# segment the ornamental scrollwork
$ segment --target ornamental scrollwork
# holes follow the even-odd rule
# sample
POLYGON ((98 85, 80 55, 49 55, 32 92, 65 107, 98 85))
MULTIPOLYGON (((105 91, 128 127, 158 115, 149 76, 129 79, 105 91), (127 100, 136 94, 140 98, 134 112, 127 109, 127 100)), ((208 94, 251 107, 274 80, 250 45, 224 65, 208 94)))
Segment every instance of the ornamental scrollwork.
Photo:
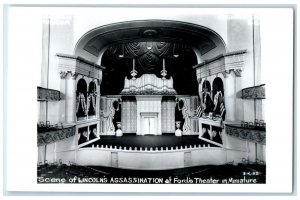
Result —
POLYGON ((37 100, 40 101, 59 101, 61 99, 60 96, 60 91, 55 90, 46 88, 38 87, 37 88, 37 98, 38 96, 37 100))
POLYGON ((247 99, 265 99, 265 89, 264 85, 260 85, 262 86, 257 86, 243 89, 242 92, 242 98, 247 99))
POLYGON ((38 136, 37 143, 38 141, 38 146, 45 145, 59 141, 64 139, 75 135, 75 126, 74 126, 66 128, 60 129, 59 129, 47 132, 39 133, 38 132, 37 138, 38 136))
POLYGON ((77 76, 78 78, 79 73, 75 72, 70 72, 72 79, 76 80, 77 76))
POLYGON ((239 138, 239 139, 257 143, 264 145, 266 144, 266 135, 265 131, 259 131, 254 129, 250 129, 241 127, 236 127, 228 125, 225 126, 226 134, 228 135, 239 138))
POLYGON ((234 70, 233 70, 235 74, 236 77, 241 77, 242 70, 240 69, 236 69, 234 70))
POLYGON ((231 74, 229 73, 232 71, 228 70, 224 70, 222 73, 225 79, 226 78, 231 74))
POLYGON ((61 71, 60 72, 60 78, 63 79, 67 77, 68 73, 69 72, 61 71))

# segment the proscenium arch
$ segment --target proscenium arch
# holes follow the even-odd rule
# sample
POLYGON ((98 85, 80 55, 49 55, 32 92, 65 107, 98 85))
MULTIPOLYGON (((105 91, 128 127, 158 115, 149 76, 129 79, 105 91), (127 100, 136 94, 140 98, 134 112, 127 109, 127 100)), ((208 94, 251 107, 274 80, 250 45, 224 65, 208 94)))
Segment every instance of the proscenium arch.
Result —
POLYGON ((107 47, 108 46, 117 43, 123 43, 145 41, 150 41, 169 42, 186 44, 191 46, 197 57, 198 63, 203 62, 202 57, 205 56, 209 58, 208 54, 213 51, 214 56, 221 54, 226 52, 226 46, 224 41, 220 35, 214 31, 206 27, 196 24, 181 21, 161 20, 138 20, 134 21, 128 21, 109 24, 95 28, 89 31, 80 38, 77 43, 74 50, 75 56, 79 56, 101 65, 101 58, 107 47))

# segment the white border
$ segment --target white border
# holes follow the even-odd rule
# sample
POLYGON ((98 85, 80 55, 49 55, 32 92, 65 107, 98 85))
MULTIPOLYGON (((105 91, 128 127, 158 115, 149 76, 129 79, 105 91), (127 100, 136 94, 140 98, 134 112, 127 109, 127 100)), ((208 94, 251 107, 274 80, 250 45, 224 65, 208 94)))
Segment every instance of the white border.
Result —
MULTIPOLYGON (((32 49, 29 52, 27 46, 34 46, 36 41, 30 41, 18 40, 18 44, 8 47, 16 51, 13 52, 9 51, 8 88, 7 101, 8 119, 7 134, 8 138, 7 143, 7 147, 8 168, 12 169, 16 166, 21 163, 23 167, 18 167, 14 173, 7 175, 7 189, 13 191, 69 191, 73 192, 80 191, 113 192, 210 192, 269 192, 274 193, 287 192, 291 192, 291 187, 292 143, 290 135, 286 137, 282 137, 282 130, 289 133, 292 131, 291 123, 292 121, 292 70, 292 52, 293 48, 290 43, 292 39, 290 34, 285 27, 291 25, 284 20, 280 14, 273 9, 274 13, 272 17, 275 23, 270 23, 264 24, 268 27, 264 36, 262 33, 262 49, 265 44, 269 52, 262 55, 262 65, 267 67, 268 72, 272 72, 268 78, 266 86, 268 103, 266 111, 268 124, 267 137, 267 180, 269 183, 265 185, 230 185, 201 185, 201 189, 198 185, 151 185, 150 189, 147 185, 123 185, 120 187, 113 185, 37 185, 35 177, 36 173, 36 140, 35 136, 36 128, 35 124, 36 120, 36 105, 31 101, 36 99, 36 81, 38 71, 30 66, 41 65, 30 58, 39 53, 39 49, 32 49), (278 91, 284 91, 286 101, 291 103, 286 105, 284 112, 280 109, 282 102, 278 91), (275 50, 273 44, 279 37, 281 39, 275 50), (279 130, 277 124, 282 124, 279 130), (21 101, 20 97, 27 97, 21 101), (29 115, 23 115, 26 113, 32 113, 29 115)), ((9 34, 10 39, 19 37, 15 33, 22 33, 13 31, 14 32, 9 34)), ((9 41, 9 45, 17 41, 9 41)))

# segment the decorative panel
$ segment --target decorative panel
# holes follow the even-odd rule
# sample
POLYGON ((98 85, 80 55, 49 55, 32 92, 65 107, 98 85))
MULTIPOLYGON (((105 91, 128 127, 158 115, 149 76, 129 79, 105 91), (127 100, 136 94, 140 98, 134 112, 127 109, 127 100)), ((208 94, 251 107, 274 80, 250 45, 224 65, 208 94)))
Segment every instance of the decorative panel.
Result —
POLYGON ((226 134, 227 134, 238 138, 242 140, 246 140, 252 142, 253 142, 265 145, 266 143, 266 132, 264 131, 253 129, 241 127, 235 126, 227 125, 225 126, 226 134))
POLYGON ((107 108, 106 106, 107 110, 103 113, 104 118, 106 118, 106 129, 105 131, 107 135, 114 135, 116 126, 115 128, 113 121, 115 115, 116 109, 115 107, 114 109, 114 102, 118 102, 118 98, 114 97, 110 97, 112 98, 107 98, 106 102, 107 108))
POLYGON ((65 78, 69 73, 73 76, 75 77, 79 74, 97 79, 101 82, 102 78, 102 70, 106 68, 102 66, 101 66, 77 56, 70 55, 64 54, 57 54, 57 55, 59 59, 59 68, 61 76, 61 78, 65 78))
POLYGON ((263 84, 264 85, 257 86, 246 88, 242 90, 242 98, 245 99, 265 99, 265 85, 263 84))
POLYGON ((199 102, 199 97, 197 96, 191 96, 191 98, 190 111, 193 113, 195 113, 200 103, 199 102))
POLYGON ((199 80, 206 77, 220 73, 222 73, 226 76, 230 71, 234 71, 235 75, 237 76, 241 76, 241 71, 243 70, 244 66, 245 55, 247 51, 246 50, 242 50, 240 51, 228 52, 228 53, 216 56, 216 57, 209 60, 205 60, 205 61, 193 67, 196 69, 197 76, 197 80, 199 80))
POLYGON ((124 88, 121 93, 121 94, 126 95, 143 95, 147 94, 154 95, 163 95, 161 94, 168 95, 172 95, 176 94, 176 92, 173 87, 173 81, 172 77, 169 79, 165 79, 159 78, 154 74, 144 74, 140 78, 132 79, 134 78, 130 79, 125 78, 125 83, 124 88))
POLYGON ((122 103, 121 111, 122 129, 123 133, 136 133, 137 129, 137 108, 136 101, 134 100, 123 100, 122 103))
POLYGON ((50 89, 39 87, 37 87, 37 100, 40 101, 59 101, 61 99, 60 96, 60 91, 50 89))
POLYGON ((45 145, 56 142, 63 139, 68 138, 75 135, 75 126, 71 126, 73 127, 69 127, 61 129, 57 129, 53 128, 49 129, 50 131, 45 132, 41 133, 38 133, 38 138, 37 143, 38 141, 38 146, 45 145))
POLYGON ((191 122, 192 130, 190 130, 194 133, 198 133, 199 131, 199 127, 198 118, 194 117, 196 118, 191 118, 191 122))
POLYGON ((106 107, 106 97, 101 97, 100 100, 100 109, 101 113, 105 112, 107 110, 106 107))
POLYGON ((101 125, 100 132, 102 134, 104 134, 106 129, 105 123, 106 125, 105 121, 106 120, 102 118, 100 121, 101 122, 100 127, 101 125))
POLYGON ((183 106, 181 110, 184 119, 184 123, 182 129, 184 135, 188 135, 192 133, 191 128, 191 118, 194 114, 194 112, 191 112, 191 98, 189 97, 182 97, 178 96, 178 100, 182 102, 183 102, 183 106))
POLYGON ((173 100, 163 100, 162 103, 162 112, 161 110, 162 118, 162 133, 174 133, 175 131, 175 101, 173 100))

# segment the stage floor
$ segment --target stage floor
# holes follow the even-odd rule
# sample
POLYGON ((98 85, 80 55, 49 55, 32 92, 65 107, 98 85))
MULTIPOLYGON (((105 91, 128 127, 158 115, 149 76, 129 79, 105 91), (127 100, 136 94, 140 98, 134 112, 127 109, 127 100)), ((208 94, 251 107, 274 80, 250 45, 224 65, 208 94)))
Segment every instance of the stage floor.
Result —
POLYGON ((107 145, 110 146, 110 145, 124 148, 125 146, 126 148, 133 147, 131 148, 137 147, 138 149, 143 148, 158 147, 159 149, 162 147, 165 149, 167 146, 169 149, 172 147, 174 148, 184 146, 182 147, 193 145, 191 146, 197 145, 197 148, 199 145, 208 147, 208 144, 212 147, 216 146, 200 139, 198 139, 198 135, 193 135, 177 137, 173 134, 165 134, 157 136, 151 135, 144 136, 140 136, 133 134, 124 134, 124 135, 120 137, 112 136, 101 136, 99 140, 89 144, 83 147, 92 147, 94 144, 94 147, 103 145, 103 146, 107 145))

